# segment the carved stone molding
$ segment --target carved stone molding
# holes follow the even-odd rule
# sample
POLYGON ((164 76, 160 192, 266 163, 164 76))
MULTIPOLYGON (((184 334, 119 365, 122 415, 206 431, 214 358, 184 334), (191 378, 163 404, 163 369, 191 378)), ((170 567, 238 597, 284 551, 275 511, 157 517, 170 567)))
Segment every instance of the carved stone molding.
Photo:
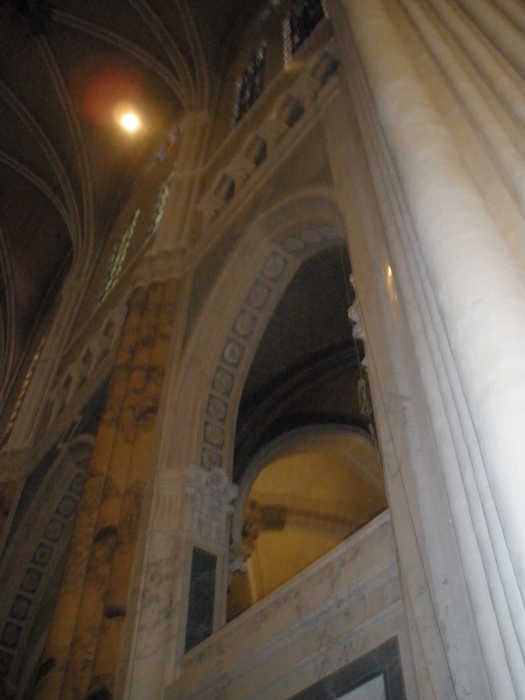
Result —
POLYGON ((216 544, 224 545, 227 540, 228 531, 227 524, 229 514, 233 512, 232 501, 238 493, 238 487, 230 482, 229 477, 223 469, 215 468, 210 471, 196 465, 190 465, 188 472, 188 479, 186 489, 188 512, 187 526, 189 531, 216 544))
MULTIPOLYGON (((360 306, 357 294, 357 289, 354 276, 352 273, 349 278, 350 283, 354 290, 355 295, 354 300, 348 309, 348 319, 353 323, 352 331, 352 335, 354 339, 365 342, 366 336, 361 324, 360 311, 360 306)), ((366 353, 361 362, 364 367, 368 367, 368 359, 366 353)))
POLYGON ((300 75, 284 94, 280 94, 271 104, 271 109, 241 146, 240 150, 224 168, 220 169, 210 186, 202 195, 196 208, 201 212, 203 229, 207 228, 229 202, 237 195, 275 148, 280 140, 290 131, 308 107, 317 97, 338 65, 339 59, 336 44, 332 39, 305 64, 300 75))
POLYGON ((206 413, 202 430, 201 466, 208 470, 224 466, 225 462, 224 455, 231 418, 233 414, 231 400, 235 383, 258 327, 267 317, 267 309, 271 304, 271 299, 290 267, 294 268, 294 259, 302 259, 320 249, 332 245, 337 245, 342 239, 342 234, 335 226, 321 225, 294 231, 278 238, 264 259, 244 299, 240 302, 230 331, 224 342, 214 373, 206 406, 206 413))
POLYGON ((201 465, 206 470, 212 471, 223 466, 228 424, 232 413, 230 404, 234 385, 248 347, 275 288, 280 282, 290 262, 289 255, 278 246, 274 246, 267 255, 243 302, 239 305, 232 327, 224 342, 213 377, 206 406, 206 413, 202 432, 201 465))

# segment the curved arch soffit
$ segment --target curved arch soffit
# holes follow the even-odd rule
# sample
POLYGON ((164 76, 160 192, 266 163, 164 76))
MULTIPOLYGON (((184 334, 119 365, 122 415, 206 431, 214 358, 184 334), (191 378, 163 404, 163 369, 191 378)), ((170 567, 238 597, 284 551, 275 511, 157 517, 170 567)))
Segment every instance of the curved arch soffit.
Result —
POLYGON ((223 268, 200 315, 185 352, 180 370, 169 393, 167 414, 176 417, 168 432, 172 436, 163 447, 159 462, 161 470, 170 466, 196 464, 206 469, 222 468, 231 473, 237 412, 245 380, 265 328, 285 290, 303 261, 330 247, 344 244, 342 218, 330 188, 315 188, 299 194, 272 208, 251 225, 223 268))
POLYGON ((280 436, 262 448, 249 463, 243 474, 234 506, 234 511, 232 523, 232 541, 239 544, 242 540, 242 534, 245 506, 251 490, 257 478, 264 468, 276 460, 300 453, 329 450, 333 453, 337 453, 351 458, 353 463, 379 488, 384 489, 381 479, 364 464, 355 453, 357 444, 373 452, 377 455, 379 467, 379 455, 368 434, 358 427, 333 424, 325 424, 304 427, 292 430, 280 436))

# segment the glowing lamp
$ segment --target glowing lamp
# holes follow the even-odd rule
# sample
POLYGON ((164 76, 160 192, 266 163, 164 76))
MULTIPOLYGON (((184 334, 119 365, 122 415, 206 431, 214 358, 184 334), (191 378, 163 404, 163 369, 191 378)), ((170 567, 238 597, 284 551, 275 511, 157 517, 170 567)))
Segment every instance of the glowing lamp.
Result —
POLYGON ((130 133, 134 133, 139 129, 141 124, 139 118, 136 113, 132 112, 127 112, 121 116, 120 120, 120 124, 122 128, 130 133))

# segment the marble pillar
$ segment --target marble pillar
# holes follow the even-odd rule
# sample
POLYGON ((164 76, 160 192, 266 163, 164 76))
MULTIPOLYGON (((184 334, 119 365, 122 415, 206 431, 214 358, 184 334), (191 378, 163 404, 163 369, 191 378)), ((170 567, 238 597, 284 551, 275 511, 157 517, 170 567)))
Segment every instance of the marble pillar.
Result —
MULTIPOLYGON (((521 437, 525 429, 525 291, 524 287, 525 179, 525 149, 523 68, 523 41, 517 42, 517 22, 517 3, 479 2, 462 1, 418 3, 412 0, 340 0, 362 74, 361 92, 353 90, 356 104, 370 98, 370 106, 363 107, 360 125, 363 141, 376 144, 370 164, 382 215, 389 206, 395 221, 388 236, 389 270, 402 301, 416 352, 418 373, 422 384, 461 563, 455 578, 464 577, 488 687, 476 697, 524 698, 525 679, 525 540, 521 523, 524 508, 525 446, 521 437)), ((455 697, 466 697, 480 679, 479 660, 450 644, 444 644, 453 679, 455 697)), ((443 618, 443 635, 454 616, 460 636, 462 609, 452 607, 443 618)), ((431 533, 425 544, 427 554, 441 537, 431 533)), ((443 557, 456 544, 440 543, 443 557)), ((439 581, 429 580, 435 602, 439 581)))
POLYGON ((36 698, 63 699, 83 698, 97 692, 111 695, 118 662, 142 502, 149 463, 153 433, 163 380, 178 288, 178 282, 169 281, 138 288, 132 294, 106 401, 80 503, 56 606, 42 660, 48 670, 37 685, 36 698))

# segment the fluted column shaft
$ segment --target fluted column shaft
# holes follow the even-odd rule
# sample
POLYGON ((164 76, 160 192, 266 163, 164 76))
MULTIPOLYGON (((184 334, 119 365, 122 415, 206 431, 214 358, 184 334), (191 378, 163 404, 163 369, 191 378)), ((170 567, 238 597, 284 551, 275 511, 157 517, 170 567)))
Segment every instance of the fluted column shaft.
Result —
MULTIPOLYGON (((513 26, 489 1, 421 4, 410 0, 342 0, 383 134, 407 206, 423 265, 419 273, 430 284, 454 363, 447 369, 451 386, 459 376, 459 388, 474 429, 475 445, 465 433, 479 492, 473 496, 479 500, 486 523, 473 523, 482 558, 470 557, 466 540, 461 541, 461 512, 452 504, 467 581, 493 697, 523 697, 523 632, 525 580, 525 540, 521 523, 525 505, 525 444, 522 437, 525 431, 525 296, 522 251, 524 201, 523 132, 522 124, 523 88, 514 78, 523 58, 513 26), (499 203, 499 210, 489 204, 477 186, 475 175, 462 157, 458 107, 482 143, 506 198, 499 203), (436 65, 455 96, 454 115, 438 108, 440 96, 433 92, 436 65), (502 76, 501 90, 508 112, 502 115, 486 88, 498 93, 497 76, 502 76), (489 42, 499 47, 506 35, 510 39, 502 52, 509 65, 495 58, 489 42), (478 22, 488 38, 481 41, 468 19, 478 22), (481 71, 483 81, 464 60, 466 54, 481 71), (454 43, 435 17, 439 15, 458 43, 454 43), (503 664, 495 661, 497 654, 504 648, 503 664), (483 473, 476 472, 478 450, 483 473), (434 61, 433 66, 423 52, 422 45, 434 61), (498 215, 506 222, 503 230, 499 225, 498 215), (489 29, 485 19, 495 18, 489 29), (501 635, 501 648, 494 640, 501 635), (486 568, 489 562, 498 572, 486 568)), ((452 499, 454 477, 444 472, 452 499)), ((433 396, 427 395, 432 413, 433 396)))

